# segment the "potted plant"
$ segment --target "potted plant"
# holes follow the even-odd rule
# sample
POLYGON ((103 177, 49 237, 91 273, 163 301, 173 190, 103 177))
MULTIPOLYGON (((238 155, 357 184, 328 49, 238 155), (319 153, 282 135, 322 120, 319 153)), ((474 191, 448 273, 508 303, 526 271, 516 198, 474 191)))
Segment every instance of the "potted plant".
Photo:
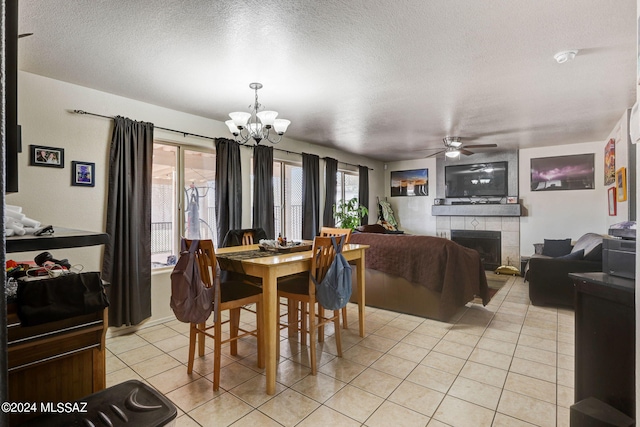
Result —
POLYGON ((333 214, 336 221, 336 226, 340 226, 342 228, 347 228, 354 229, 360 225, 362 217, 368 214, 368 209, 364 206, 359 205, 358 199, 354 197, 348 201, 340 200, 339 203, 333 205, 333 214))

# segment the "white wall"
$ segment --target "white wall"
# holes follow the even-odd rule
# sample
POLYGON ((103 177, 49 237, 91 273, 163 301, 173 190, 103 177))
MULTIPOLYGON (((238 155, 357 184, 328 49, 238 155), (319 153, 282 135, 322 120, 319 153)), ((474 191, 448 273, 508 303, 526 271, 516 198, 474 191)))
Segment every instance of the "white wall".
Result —
MULTIPOLYGON (((230 137, 227 127, 221 122, 172 110, 28 73, 19 72, 19 122, 22 126, 23 151, 19 156, 19 193, 6 195, 6 204, 22 206, 24 214, 45 224, 91 231, 104 231, 105 224, 106 186, 108 178, 108 154, 112 130, 112 120, 71 113, 74 108, 108 116, 121 115, 135 120, 151 122, 158 126, 213 137, 230 137), (29 144, 64 148, 65 165, 63 169, 29 166, 29 144), (96 163, 96 184, 94 188, 70 186, 71 174, 70 163, 73 159, 96 163)), ((370 191, 370 212, 376 212, 376 196, 382 190, 384 177, 382 163, 358 156, 285 138, 275 147, 298 152, 306 152, 335 158, 342 162, 365 165, 374 169, 369 171, 370 191)), ((171 317, 172 313, 168 305, 170 292, 169 270, 154 272, 152 279, 152 317, 147 324, 171 317)), ((55 258, 68 258, 72 264, 83 264, 85 271, 100 271, 102 260, 102 246, 52 251, 55 258)), ((251 150, 242 148, 243 188, 243 227, 251 227, 250 172, 251 150)), ((155 140, 160 140, 212 147, 213 141, 155 129, 155 140)), ((32 260, 38 252, 9 254, 8 258, 18 260, 32 260)), ((300 156, 276 151, 274 157, 285 160, 300 161, 300 156)), ((321 194, 321 213, 325 195, 321 194)), ((324 175, 321 161, 321 180, 324 175)))
MULTIPOLYGON (((436 236, 436 217, 431 215, 431 207, 436 196, 436 158, 425 158, 421 159, 393 162, 388 163, 385 171, 384 169, 384 189, 379 194, 380 197, 387 197, 387 201, 390 202, 400 229, 410 234, 432 235, 436 236), (428 196, 400 196, 390 197, 390 173, 393 171, 398 171, 418 169, 424 169, 428 169, 428 196)), ((370 215, 370 223, 374 223, 376 219, 377 211, 374 211, 374 215, 370 215)))
POLYGON ((608 213, 606 189, 604 185, 603 171, 605 141, 526 149, 520 150, 519 157, 519 193, 522 205, 527 211, 527 215, 520 218, 520 226, 521 234, 520 239, 521 255, 534 254, 534 243, 543 242, 544 239, 560 239, 569 238, 576 240, 585 233, 590 232, 606 234, 608 213), (541 191, 533 192, 530 187, 530 162, 532 158, 537 158, 588 153, 595 153, 595 190, 585 190, 541 191))

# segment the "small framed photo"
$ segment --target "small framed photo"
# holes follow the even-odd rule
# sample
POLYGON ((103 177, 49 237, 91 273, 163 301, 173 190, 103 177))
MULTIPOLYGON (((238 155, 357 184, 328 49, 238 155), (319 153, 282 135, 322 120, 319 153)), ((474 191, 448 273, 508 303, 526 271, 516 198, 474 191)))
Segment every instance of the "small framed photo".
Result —
POLYGON ((616 187, 612 187, 608 189, 608 202, 609 216, 616 216, 617 212, 617 202, 616 204, 617 199, 616 192, 617 188, 616 187))
POLYGON ((76 161, 72 161, 72 179, 71 186, 76 186, 95 187, 95 163, 76 161))
POLYGON ((30 166, 40 166, 49 167, 64 168, 64 149, 62 148, 48 147, 44 146, 30 145, 30 166))
POLYGON ((626 168, 621 166, 616 172, 617 202, 623 202, 627 200, 627 193, 626 172, 626 168))
POLYGON ((508 196, 507 199, 507 204, 514 204, 518 203, 518 197, 516 196, 508 196))

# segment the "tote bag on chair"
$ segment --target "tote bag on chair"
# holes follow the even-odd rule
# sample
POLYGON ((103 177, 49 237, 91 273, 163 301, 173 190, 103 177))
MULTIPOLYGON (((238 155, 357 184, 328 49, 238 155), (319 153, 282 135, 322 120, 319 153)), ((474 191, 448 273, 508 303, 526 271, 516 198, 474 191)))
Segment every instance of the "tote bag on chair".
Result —
POLYGON ((339 246, 336 242, 335 236, 330 238, 336 253, 335 257, 325 276, 319 284, 312 274, 311 276, 316 286, 316 299, 325 309, 334 310, 340 309, 346 305, 351 297, 352 289, 352 269, 342 253, 342 249, 345 239, 341 239, 339 246))
POLYGON ((214 306, 215 285, 211 287, 206 287, 200 277, 200 273, 196 254, 199 244, 199 240, 193 240, 187 251, 185 238, 181 240, 181 251, 179 259, 171 274, 171 288, 172 292, 171 296, 170 305, 177 319, 183 322, 192 323, 204 323, 212 313, 214 306))

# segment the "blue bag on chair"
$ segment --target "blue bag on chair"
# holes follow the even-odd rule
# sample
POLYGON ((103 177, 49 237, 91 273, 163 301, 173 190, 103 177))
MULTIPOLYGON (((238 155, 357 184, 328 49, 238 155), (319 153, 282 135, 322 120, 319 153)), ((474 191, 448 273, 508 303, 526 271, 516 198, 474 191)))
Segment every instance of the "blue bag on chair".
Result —
POLYGON ((335 257, 326 274, 320 283, 316 281, 315 277, 311 276, 316 286, 316 299, 325 309, 336 310, 343 308, 348 302, 352 293, 352 269, 342 253, 342 249, 345 239, 341 239, 339 246, 336 242, 335 236, 330 238, 336 253, 335 257))

